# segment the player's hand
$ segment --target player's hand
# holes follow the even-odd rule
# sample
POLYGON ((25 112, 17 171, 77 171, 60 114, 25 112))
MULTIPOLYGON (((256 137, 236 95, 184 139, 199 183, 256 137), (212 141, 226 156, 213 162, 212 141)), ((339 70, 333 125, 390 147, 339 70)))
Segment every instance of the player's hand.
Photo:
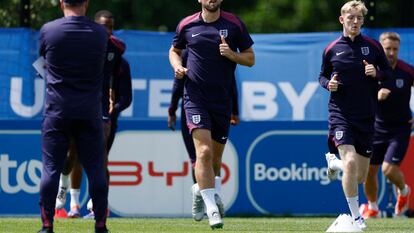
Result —
POLYGON ((363 60, 363 62, 365 66, 365 74, 366 76, 370 76, 375 78, 376 76, 376 67, 375 69, 374 65, 370 64, 365 60, 363 60))
POLYGON ((328 90, 331 92, 336 92, 338 88, 339 85, 337 79, 337 74, 334 74, 332 78, 330 80, 328 84, 328 90))
POLYGON ((186 74, 187 76, 188 69, 184 67, 179 67, 174 70, 175 76, 175 78, 180 79, 182 79, 186 74))
POLYGON ((225 40, 224 36, 221 36, 221 44, 219 45, 220 55, 224 56, 231 60, 233 60, 234 55, 234 51, 232 50, 231 49, 225 40))
POLYGON ((240 119, 238 115, 236 115, 232 114, 231 117, 230 124, 234 126, 239 124, 240 123, 240 119))
POLYGON ((378 101, 382 101, 388 98, 388 97, 391 92, 389 89, 385 88, 381 88, 378 92, 378 101))
POLYGON ((169 128, 173 131, 175 131, 176 119, 176 115, 170 116, 169 114, 168 119, 168 128, 169 128))

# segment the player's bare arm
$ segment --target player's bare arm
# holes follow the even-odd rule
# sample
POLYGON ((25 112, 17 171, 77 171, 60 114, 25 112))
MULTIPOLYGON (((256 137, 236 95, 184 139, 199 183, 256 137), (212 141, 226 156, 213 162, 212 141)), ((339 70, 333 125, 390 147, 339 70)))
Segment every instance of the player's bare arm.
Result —
POLYGON ((172 46, 169 51, 169 60, 171 65, 174 70, 175 78, 180 79, 187 74, 187 68, 183 67, 182 65, 182 61, 181 54, 182 50, 174 47, 172 46))

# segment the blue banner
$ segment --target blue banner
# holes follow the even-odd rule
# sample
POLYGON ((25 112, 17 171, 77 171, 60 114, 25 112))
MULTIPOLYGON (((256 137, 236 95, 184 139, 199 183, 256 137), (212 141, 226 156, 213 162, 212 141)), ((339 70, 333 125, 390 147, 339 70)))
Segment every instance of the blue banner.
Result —
MULTIPOLYGON (((328 92, 319 87, 318 78, 323 50, 328 44, 339 36, 340 32, 328 32, 326 33, 268 34, 252 34, 256 56, 256 65, 251 68, 239 66, 236 72, 239 92, 239 98, 241 119, 245 121, 274 121, 287 120, 304 121, 327 120, 327 110, 328 92)), ((122 119, 135 120, 158 120, 166 118, 171 92, 173 73, 168 60, 168 51, 170 47, 173 34, 169 33, 134 31, 122 31, 115 31, 115 35, 125 41, 127 48, 125 56, 130 63, 133 80, 134 99, 130 107, 122 113, 122 119)), ((32 64, 37 56, 38 45, 37 41, 38 33, 25 29, 0 29, 0 38, 3 42, 0 46, 0 78, 1 97, 0 102, 0 119, 40 119, 44 97, 44 81, 36 77, 32 64)), ((400 58, 414 65, 413 45, 414 29, 386 29, 399 32, 402 39, 400 58)), ((375 38, 385 30, 381 29, 366 29, 364 33, 375 38)))

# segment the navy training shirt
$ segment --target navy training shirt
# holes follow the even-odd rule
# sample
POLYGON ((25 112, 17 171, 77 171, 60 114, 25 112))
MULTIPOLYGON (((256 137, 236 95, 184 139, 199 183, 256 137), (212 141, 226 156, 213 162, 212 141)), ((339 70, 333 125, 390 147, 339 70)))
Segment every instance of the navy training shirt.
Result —
POLYGON ((188 79, 185 83, 185 88, 184 93, 191 99, 198 98, 208 103, 230 103, 232 96, 232 81, 235 69, 237 64, 221 55, 219 51, 219 46, 221 43, 221 34, 225 37, 226 42, 233 51, 244 51, 252 46, 253 42, 243 22, 233 14, 221 10, 219 19, 213 22, 209 23, 204 22, 201 16, 201 12, 194 14, 183 19, 178 25, 175 36, 173 40, 173 47, 180 49, 188 49, 188 58, 187 62, 188 74, 188 79))
POLYGON ((121 65, 122 61, 122 56, 125 51, 126 47, 124 43, 116 37, 111 35, 108 41, 106 55, 104 65, 103 87, 102 92, 102 111, 103 119, 109 119, 109 107, 110 103, 109 98, 110 97, 109 90, 115 86, 117 81, 115 76, 120 72, 121 65))
POLYGON ((330 79, 334 74, 338 74, 337 79, 339 84, 337 92, 331 92, 328 106, 329 114, 329 124, 350 124, 362 131, 369 132, 373 132, 373 125, 375 118, 376 105, 377 101, 378 80, 384 80, 391 75, 392 70, 385 55, 382 47, 378 41, 372 39, 359 34, 353 41, 348 37, 342 36, 330 43, 324 51, 319 81, 322 87, 326 89, 330 79), (375 78, 365 76, 365 67, 363 60, 367 61, 369 64, 373 64, 377 69, 377 74, 375 78))
POLYGON ((119 114, 128 107, 129 107, 132 101, 132 82, 131 75, 130 66, 128 62, 125 58, 121 57, 121 63, 119 71, 116 75, 114 79, 115 79, 114 85, 115 97, 115 106, 114 111, 112 114, 113 120, 114 118, 118 118, 119 114))
POLYGON ((46 72, 46 92, 44 112, 45 116, 62 118, 81 119, 102 118, 101 105, 101 101, 104 57, 107 45, 108 36, 104 27, 94 22, 85 16, 68 16, 49 22, 42 26, 40 33, 40 55, 45 57, 47 69, 46 72))
POLYGON ((382 126, 391 128, 400 126, 401 124, 406 125, 412 116, 410 106, 411 88, 414 83, 414 67, 408 64, 401 60, 398 60, 395 68, 392 73, 392 77, 380 83, 380 87, 386 88, 391 91, 390 95, 384 100, 378 102, 378 107, 376 117, 376 122, 382 126))

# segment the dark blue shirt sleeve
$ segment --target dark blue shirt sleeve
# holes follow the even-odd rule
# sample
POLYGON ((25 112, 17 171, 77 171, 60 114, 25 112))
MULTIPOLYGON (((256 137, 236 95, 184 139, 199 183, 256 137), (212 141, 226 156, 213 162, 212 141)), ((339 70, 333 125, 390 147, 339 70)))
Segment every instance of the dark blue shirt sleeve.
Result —
POLYGON ((240 20, 241 25, 242 29, 240 33, 241 33, 239 37, 238 36, 237 46, 241 52, 251 47, 254 43, 249 33, 248 32, 247 28, 244 23, 240 20))
POLYGON ((327 88, 330 78, 327 77, 331 77, 332 71, 333 71, 332 66, 329 61, 327 57, 327 53, 325 49, 322 56, 322 60, 321 71, 319 77, 319 82, 322 87, 326 89, 329 89, 327 88))
POLYGON ((118 116, 120 112, 127 108, 131 103, 132 101, 132 90, 130 66, 128 62, 123 58, 122 59, 122 60, 119 74, 117 78, 119 83, 117 90, 114 90, 118 93, 118 97, 115 104, 115 108, 114 111, 116 116, 118 116))
POLYGON ((172 91, 170 106, 169 105, 168 113, 170 116, 174 116, 176 111, 178 107, 178 103, 180 99, 183 95, 184 85, 185 78, 187 78, 186 76, 181 79, 174 79, 174 81, 172 91))
POLYGON ((239 114, 238 98, 238 94, 237 83, 235 77, 233 77, 232 86, 233 86, 232 91, 232 114, 238 116, 239 114))

